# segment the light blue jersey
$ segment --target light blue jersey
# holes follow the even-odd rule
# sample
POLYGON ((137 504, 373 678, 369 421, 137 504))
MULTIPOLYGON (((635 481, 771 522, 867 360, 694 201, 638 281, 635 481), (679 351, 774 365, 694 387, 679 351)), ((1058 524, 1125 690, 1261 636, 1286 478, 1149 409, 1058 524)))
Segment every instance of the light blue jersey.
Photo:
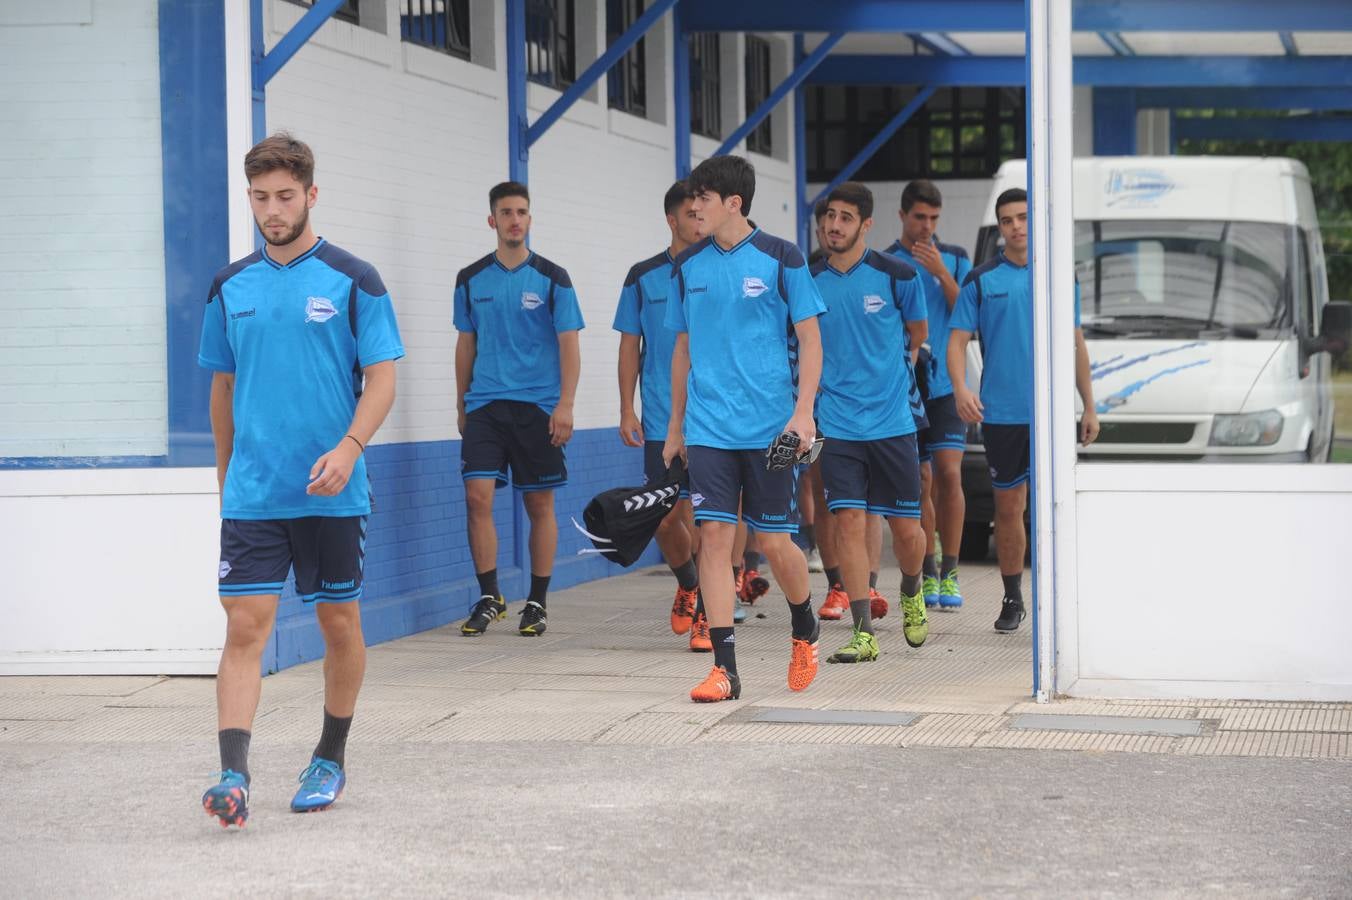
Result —
POLYGON ((673 289, 667 307, 666 326, 674 331, 688 333, 691 368, 687 384, 687 404, 684 424, 686 444, 724 449, 764 449, 778 436, 793 414, 797 393, 797 342, 794 324, 825 313, 825 306, 798 247, 757 229, 729 251, 708 237, 679 254, 673 266, 673 289))
POLYGON ((570 278, 563 269, 535 253, 515 269, 506 269, 492 252, 458 273, 454 295, 454 324, 458 331, 476 334, 477 350, 471 383, 465 397, 466 413, 499 399, 533 403, 551 415, 562 394, 558 333, 581 330, 585 324, 570 278))
MULTIPOLYGON (((1033 313, 1030 269, 1011 262, 1002 252, 971 272, 963 285, 953 312, 950 328, 980 333, 980 344, 983 362, 980 394, 983 422, 991 424, 1027 425, 1031 423, 1033 412, 1033 313)), ((1075 326, 1080 327, 1079 288, 1077 283, 1075 299, 1075 326)))
POLYGON ((671 290, 672 258, 666 250, 631 267, 624 282, 613 323, 614 331, 641 337, 642 359, 640 371, 642 427, 648 440, 659 440, 665 436, 669 424, 671 401, 671 360, 677 334, 665 324, 668 295, 671 290))
POLYGON ((913 379, 908 350, 906 323, 926 320, 927 310, 921 279, 916 270, 892 256, 867 249, 861 259, 847 272, 838 272, 824 259, 815 264, 811 271, 829 310, 820 319, 825 362, 817 404, 817 422, 824 436, 852 441, 869 441, 912 434, 918 429, 909 403, 913 379))
POLYGON ((343 441, 356 410, 362 368, 404 356, 391 300, 375 268, 321 239, 312 249, 283 267, 260 250, 218 272, 211 287, 204 317, 198 361, 205 368, 235 374, 233 398, 234 442, 223 491, 222 519, 287 519, 314 516, 346 517, 370 514, 369 490, 364 456, 359 456, 345 490, 333 498, 305 494, 314 461, 343 441))
MULTIPOLYGON (((939 279, 924 268, 898 240, 884 251, 897 257, 917 271, 925 292, 928 312, 928 343, 931 349, 930 370, 928 374, 929 399, 937 399, 953 394, 953 386, 947 370, 946 355, 952 309, 948 303, 939 279)), ((959 246, 936 241, 934 245, 939 252, 944 265, 960 287, 972 268, 970 260, 965 250, 959 246)))

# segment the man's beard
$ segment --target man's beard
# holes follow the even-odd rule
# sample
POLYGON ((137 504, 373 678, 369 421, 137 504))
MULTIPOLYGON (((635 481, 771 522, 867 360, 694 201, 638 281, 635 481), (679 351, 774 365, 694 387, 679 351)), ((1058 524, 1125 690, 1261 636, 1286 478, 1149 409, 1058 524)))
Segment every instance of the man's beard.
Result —
POLYGON ((515 238, 503 237, 502 240, 505 246, 510 249, 517 249, 524 245, 524 238, 515 238))
POLYGON ((827 249, 834 254, 842 254, 851 252, 859 241, 860 236, 857 232, 853 237, 847 240, 846 244, 842 247, 836 248, 829 237, 827 241, 827 249))
POLYGON ((274 239, 265 228, 260 226, 259 230, 266 242, 274 246, 283 246, 292 243, 303 233, 308 223, 308 209, 306 209, 298 223, 280 237, 274 239))

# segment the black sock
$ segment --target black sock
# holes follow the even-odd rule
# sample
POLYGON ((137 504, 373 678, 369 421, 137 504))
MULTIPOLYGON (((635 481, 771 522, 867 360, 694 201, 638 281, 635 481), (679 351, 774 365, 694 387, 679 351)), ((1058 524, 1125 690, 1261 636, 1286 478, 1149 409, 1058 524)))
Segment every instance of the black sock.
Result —
POLYGON ((839 567, 828 567, 824 570, 828 580, 828 584, 831 588, 835 588, 841 586, 841 577, 839 567))
POLYGON ((248 768, 248 756, 251 737, 251 732, 243 729, 232 728, 218 731, 218 741, 222 770, 232 770, 243 775, 247 785, 250 780, 248 768))
POLYGON ((903 572, 901 583, 901 592, 907 596, 915 596, 920 590, 922 574, 908 575, 903 572))
POLYGON ((850 607, 854 628, 862 632, 874 634, 871 616, 871 601, 868 597, 861 600, 850 600, 850 607))
POLYGON ((1022 572, 1011 575, 1001 575, 1003 585, 1004 597, 1022 602, 1021 587, 1021 582, 1022 572))
POLYGON ((496 568, 480 573, 475 573, 480 586, 481 596, 490 596, 497 600, 500 594, 497 576, 497 570, 496 568))
POLYGON ((698 574, 696 565, 693 557, 680 566, 672 566, 672 570, 681 588, 685 590, 691 590, 698 586, 698 574))
POLYGON ((697 600, 695 610, 695 617, 706 616, 702 591, 697 589, 697 600))
POLYGON ((743 570, 759 570, 761 559, 761 555, 756 551, 748 551, 743 553, 743 570))
POLYGON ((930 553, 924 555, 922 569, 923 575, 938 578, 939 572, 936 562, 935 554, 930 553))
POLYGON ((713 647, 715 665, 723 667, 730 674, 736 674, 735 641, 734 627, 710 627, 710 636, 713 647))
POLYGON ((325 708, 323 726, 320 740, 313 753, 315 757, 334 761, 341 769, 345 764, 345 745, 352 720, 351 716, 343 718, 333 716, 325 708))
POLYGON ((876 588, 877 584, 878 576, 878 572, 874 571, 870 571, 869 576, 869 587, 871 590, 876 588))
POLYGON ((817 546, 815 536, 815 524, 812 523, 800 525, 799 532, 802 536, 808 550, 814 549, 817 546))
POLYGON ((959 555, 942 554, 942 559, 941 574, 945 577, 957 569, 959 564, 959 555))
POLYGON ((810 640, 817 626, 817 620, 812 608, 811 595, 801 604, 789 603, 791 614, 791 625, 793 637, 797 639, 810 640))
POLYGON ((546 597, 551 578, 550 574, 542 576, 532 574, 530 587, 528 601, 537 603, 542 607, 546 607, 546 597))

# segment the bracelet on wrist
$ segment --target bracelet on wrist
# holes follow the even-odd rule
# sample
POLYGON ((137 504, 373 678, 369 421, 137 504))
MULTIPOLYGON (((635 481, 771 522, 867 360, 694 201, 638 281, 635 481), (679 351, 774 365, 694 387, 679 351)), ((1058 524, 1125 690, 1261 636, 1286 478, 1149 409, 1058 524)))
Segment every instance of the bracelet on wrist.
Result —
POLYGON ((357 444, 361 451, 364 452, 364 444, 354 436, 350 433, 345 435, 345 439, 350 439, 357 444))

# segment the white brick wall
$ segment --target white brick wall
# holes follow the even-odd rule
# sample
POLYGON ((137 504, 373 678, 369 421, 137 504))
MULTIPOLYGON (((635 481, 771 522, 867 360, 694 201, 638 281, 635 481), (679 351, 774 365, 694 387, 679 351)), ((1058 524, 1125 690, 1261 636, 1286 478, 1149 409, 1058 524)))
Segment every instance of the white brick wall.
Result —
POLYGON ((0 155, 0 311, 0 456, 161 455, 166 449, 165 313, 157 11, 155 0, 99 0, 45 6, 44 16, 0 16, 0 155))
MULTIPOLYGON (((401 364, 399 401, 378 439, 383 442, 455 439, 452 292, 456 270, 494 249, 494 234, 486 225, 488 187, 507 178, 504 13, 497 3, 494 26, 496 71, 398 41, 397 0, 387 3, 387 36, 342 22, 329 22, 268 86, 268 128, 289 128, 315 148, 320 199, 314 213, 318 232, 377 265, 394 299, 408 355, 401 364)), ((669 101, 654 103, 653 92, 670 93, 669 16, 649 36, 649 60, 661 59, 665 73, 649 72, 650 107, 660 122, 644 121, 606 107, 604 78, 599 82, 598 102, 581 101, 533 147, 530 172, 534 219, 532 247, 567 269, 574 280, 588 325, 581 338, 583 368, 576 409, 577 428, 605 427, 619 421, 615 366, 618 339, 610 327, 619 290, 629 265, 665 248, 668 238, 660 199, 674 177, 669 101)), ((760 175, 752 215, 764 227, 792 239, 792 168, 787 160, 753 157, 760 175)), ((303 11, 291 4, 274 0, 268 7, 268 43, 273 44, 303 11)), ((528 95, 534 120, 558 93, 532 84, 528 95)), ((695 162, 712 152, 714 142, 695 139, 695 162)), ((604 23, 590 18, 597 31, 593 44, 604 45, 604 23)), ((740 97, 740 65, 723 72, 736 80, 740 97)), ((580 3, 580 14, 605 6, 580 3)), ((579 53, 579 73, 591 62, 579 53)), ((780 113, 790 123, 790 103, 780 113)))

